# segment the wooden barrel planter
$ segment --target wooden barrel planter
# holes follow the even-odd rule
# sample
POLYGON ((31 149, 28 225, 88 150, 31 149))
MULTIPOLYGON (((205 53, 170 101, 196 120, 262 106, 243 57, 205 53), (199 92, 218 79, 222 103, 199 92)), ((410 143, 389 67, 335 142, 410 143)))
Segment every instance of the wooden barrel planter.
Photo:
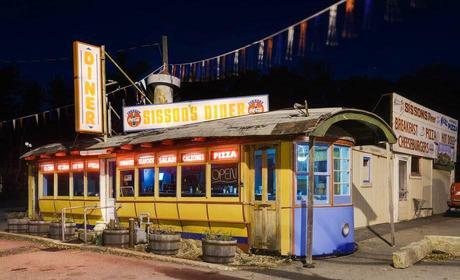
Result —
POLYGON ((176 255, 180 247, 181 236, 180 233, 169 234, 159 233, 150 233, 149 236, 149 242, 151 251, 156 254, 165 255, 176 255))
POLYGON ((7 222, 8 224, 8 232, 15 233, 25 234, 28 233, 28 229, 29 219, 27 218, 8 218, 7 222))
MULTIPOLYGON (((49 237, 53 239, 61 240, 62 238, 62 224, 59 222, 51 222, 49 226, 49 237)), ((65 225, 65 230, 64 234, 65 240, 69 240, 75 238, 76 230, 76 224, 73 222, 66 222, 65 225)))
POLYGON ((30 235, 39 236, 47 236, 49 232, 50 222, 46 221, 29 221, 28 226, 28 231, 30 235))
POLYGON ((237 240, 224 241, 218 240, 210 240, 202 239, 202 250, 203 254, 202 257, 205 262, 225 264, 233 262, 235 256, 236 250, 237 240))
POLYGON ((122 248, 127 248, 129 245, 129 230, 125 229, 105 229, 103 232, 103 245, 106 246, 122 248))

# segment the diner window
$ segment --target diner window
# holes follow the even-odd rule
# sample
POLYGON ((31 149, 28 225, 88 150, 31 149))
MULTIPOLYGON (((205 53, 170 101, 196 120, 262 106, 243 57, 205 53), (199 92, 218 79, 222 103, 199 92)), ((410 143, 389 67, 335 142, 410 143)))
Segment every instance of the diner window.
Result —
POLYGON ((57 195, 60 196, 69 196, 69 173, 58 173, 57 175, 58 183, 57 188, 58 186, 57 195))
POLYGON ((155 169, 153 168, 143 168, 139 169, 139 196, 154 196, 154 191, 155 173, 155 169))
POLYGON ((416 156, 412 156, 411 159, 411 176, 421 176, 420 169, 420 157, 416 156))
POLYGON ((176 192, 177 182, 176 184, 177 176, 177 167, 173 166, 174 167, 160 167, 158 176, 159 178, 159 196, 162 197, 174 197, 176 196, 176 192))
MULTIPOLYGON (((317 144, 315 147, 314 172, 315 188, 313 194, 315 204, 325 204, 329 203, 329 180, 330 176, 329 165, 329 145, 325 144, 317 144)), ((297 192, 296 196, 297 200, 307 200, 309 173, 309 144, 305 143, 299 143, 296 150, 297 154, 296 163, 296 178, 297 192)))
POLYGON ((184 197, 201 197, 206 196, 206 165, 195 165, 191 166, 182 166, 182 183, 181 188, 182 186, 181 195, 184 197))
POLYGON ((344 146, 334 145, 334 150, 333 154, 334 162, 334 199, 335 203, 351 203, 350 194, 350 147, 344 146), (341 196, 345 196, 347 198, 341 198, 341 196))
POLYGON ((88 172, 87 175, 87 196, 99 196, 100 189, 99 182, 99 172, 88 172))
POLYGON ((267 183, 267 191, 268 201, 272 201, 276 200, 276 149, 267 149, 267 176, 268 174, 267 183))
POLYGON ((73 195, 76 196, 84 196, 84 173, 82 172, 74 172, 73 175, 73 195))
POLYGON ((54 175, 53 173, 49 173, 47 174, 43 174, 43 196, 53 196, 54 194, 54 175))
POLYGON ((134 170, 122 170, 124 171, 120 171, 120 196, 123 197, 133 197, 135 193, 134 192, 134 170))
POLYGON ((238 163, 231 163, 229 164, 211 164, 211 196, 216 197, 238 197, 238 163))
POLYGON ((255 175, 255 186, 254 193, 256 202, 257 201, 261 201, 262 199, 262 187, 263 189, 262 182, 262 165, 263 159, 262 161, 263 152, 262 150, 259 150, 255 151, 254 163, 255 175))
POLYGON ((362 159, 361 173, 362 181, 363 184, 368 185, 371 183, 371 157, 369 156, 363 156, 362 159))

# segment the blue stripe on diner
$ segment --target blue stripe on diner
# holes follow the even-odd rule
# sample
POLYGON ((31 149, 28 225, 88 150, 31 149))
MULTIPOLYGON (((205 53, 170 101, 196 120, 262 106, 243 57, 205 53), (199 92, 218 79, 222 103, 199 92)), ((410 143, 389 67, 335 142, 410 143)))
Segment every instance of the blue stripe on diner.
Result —
MULTIPOLYGON (((191 239, 202 239, 206 236, 204 234, 196 233, 182 232, 181 234, 182 238, 191 239)), ((237 243, 242 244, 248 244, 248 238, 246 237, 237 237, 233 236, 237 241, 237 243)))
MULTIPOLYGON (((84 224, 78 224, 77 222, 76 227, 76 228, 80 229, 84 229, 84 224)), ((87 224, 87 229, 89 230, 93 230, 95 226, 93 225, 87 224)))

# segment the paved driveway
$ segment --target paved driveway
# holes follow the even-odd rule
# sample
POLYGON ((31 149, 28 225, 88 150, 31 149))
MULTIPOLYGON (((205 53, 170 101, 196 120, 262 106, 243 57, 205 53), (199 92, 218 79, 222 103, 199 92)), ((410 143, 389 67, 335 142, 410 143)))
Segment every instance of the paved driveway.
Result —
POLYGON ((421 239, 426 234, 451 235, 460 235, 460 217, 449 217, 436 216, 432 218, 408 222, 397 225, 397 248, 390 248, 386 242, 389 238, 387 225, 373 227, 372 232, 358 231, 359 249, 355 254, 347 256, 322 260, 316 260, 316 269, 304 269, 299 261, 274 269, 249 269, 227 272, 221 272, 175 264, 88 252, 76 250, 58 250, 47 248, 37 244, 23 241, 0 240, 0 279, 176 279, 198 279, 202 280, 211 279, 223 280, 242 279, 370 279, 460 279, 460 259, 438 262, 422 262, 404 270, 395 269, 391 267, 391 253, 396 249, 409 243, 421 239))

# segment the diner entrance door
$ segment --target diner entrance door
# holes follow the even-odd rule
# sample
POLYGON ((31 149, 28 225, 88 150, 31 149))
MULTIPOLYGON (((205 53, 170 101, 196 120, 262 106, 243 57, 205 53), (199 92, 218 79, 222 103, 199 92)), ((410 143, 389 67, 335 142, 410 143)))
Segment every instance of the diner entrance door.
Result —
MULTIPOLYGON (((106 159, 105 162, 105 178, 106 178, 104 186, 105 202, 105 206, 111 207, 115 205, 116 189, 116 159, 106 159)), ((105 221, 108 222, 112 219, 115 219, 115 213, 113 208, 107 208, 103 213, 105 212, 105 221)))
POLYGON ((275 251, 279 250, 277 198, 277 193, 278 185, 277 181, 278 149, 276 145, 257 145, 251 147, 251 153, 252 157, 251 168, 253 171, 253 176, 251 184, 252 193, 251 202, 252 207, 251 232, 251 245, 253 249, 271 250, 275 251))

